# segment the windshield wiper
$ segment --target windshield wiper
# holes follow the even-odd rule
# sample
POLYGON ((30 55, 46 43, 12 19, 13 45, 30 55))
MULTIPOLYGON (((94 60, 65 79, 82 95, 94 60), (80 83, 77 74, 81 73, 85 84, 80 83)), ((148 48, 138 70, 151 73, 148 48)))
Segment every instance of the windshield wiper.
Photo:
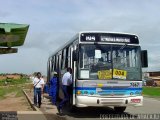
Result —
POLYGON ((122 47, 118 50, 123 50, 127 45, 127 43, 124 44, 126 45, 120 46, 122 47))

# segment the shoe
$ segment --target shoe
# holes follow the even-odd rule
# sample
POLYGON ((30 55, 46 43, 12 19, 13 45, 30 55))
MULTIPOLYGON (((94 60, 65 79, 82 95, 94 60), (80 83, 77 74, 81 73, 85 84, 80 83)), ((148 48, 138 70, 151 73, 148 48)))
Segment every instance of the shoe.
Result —
POLYGON ((42 105, 38 105, 39 109, 41 106, 42 105))
POLYGON ((55 113, 60 116, 65 116, 65 114, 61 113, 55 113))
POLYGON ((61 114, 62 114, 62 111, 58 105, 57 107, 58 113, 61 114))
POLYGON ((37 104, 34 104, 34 106, 37 106, 37 104))

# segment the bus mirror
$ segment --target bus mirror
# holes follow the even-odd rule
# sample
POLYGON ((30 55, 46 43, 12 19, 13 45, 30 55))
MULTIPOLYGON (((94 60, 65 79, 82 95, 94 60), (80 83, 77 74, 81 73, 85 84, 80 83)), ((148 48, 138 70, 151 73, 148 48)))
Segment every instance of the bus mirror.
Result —
POLYGON ((75 50, 73 52, 73 61, 77 61, 78 59, 78 52, 79 51, 75 50))
POLYGON ((148 67, 148 57, 147 50, 142 50, 141 53, 141 59, 142 67, 148 67))

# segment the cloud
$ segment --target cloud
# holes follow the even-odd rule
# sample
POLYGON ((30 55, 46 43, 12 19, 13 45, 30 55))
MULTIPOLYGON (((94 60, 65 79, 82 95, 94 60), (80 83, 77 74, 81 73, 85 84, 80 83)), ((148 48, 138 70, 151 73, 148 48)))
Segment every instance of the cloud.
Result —
POLYGON ((136 0, 132 1, 122 0, 103 0, 99 1, 95 0, 69 0, 58 0, 60 1, 50 0, 45 1, 43 0, 18 0, 16 1, 7 0, 0 2, 3 4, 0 9, 0 14, 1 22, 8 22, 23 23, 30 24, 30 27, 26 39, 24 46, 20 47, 18 54, 4 55, 0 56, 0 64, 1 66, 0 71, 9 72, 15 72, 22 71, 20 72, 30 73, 34 71, 43 71, 46 75, 46 68, 48 56, 66 42, 71 39, 74 35, 80 31, 101 31, 122 32, 133 33, 139 36, 140 42, 142 49, 147 49, 149 58, 149 69, 153 69, 158 70, 160 65, 156 64, 160 61, 156 61, 157 56, 160 45, 159 39, 160 23, 160 17, 158 13, 160 10, 159 6, 160 2, 159 0, 153 0, 155 1, 147 0, 136 0), (12 66, 12 68, 9 67, 12 66))

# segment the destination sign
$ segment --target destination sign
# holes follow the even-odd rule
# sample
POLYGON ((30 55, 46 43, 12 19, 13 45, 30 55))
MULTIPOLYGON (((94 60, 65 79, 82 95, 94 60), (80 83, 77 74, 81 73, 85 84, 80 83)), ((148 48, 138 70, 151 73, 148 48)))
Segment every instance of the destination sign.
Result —
POLYGON ((125 34, 109 33, 82 33, 80 37, 80 40, 83 42, 101 42, 116 43, 122 43, 135 44, 139 44, 139 41, 137 36, 133 35, 125 34))
POLYGON ((105 36, 101 36, 101 41, 106 42, 115 42, 126 43, 130 43, 130 39, 129 38, 121 37, 111 37, 105 36))

